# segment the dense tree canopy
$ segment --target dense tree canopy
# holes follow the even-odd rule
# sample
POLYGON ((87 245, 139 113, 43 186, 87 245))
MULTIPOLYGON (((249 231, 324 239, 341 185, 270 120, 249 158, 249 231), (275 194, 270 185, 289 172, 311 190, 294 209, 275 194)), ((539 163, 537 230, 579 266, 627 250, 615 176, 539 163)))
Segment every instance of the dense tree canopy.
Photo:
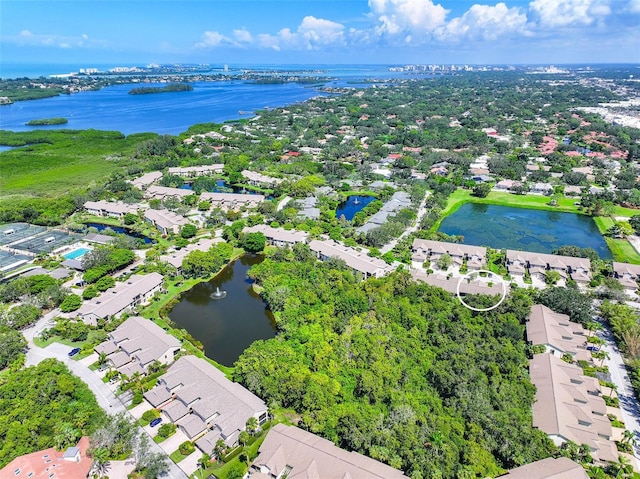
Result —
POLYGON ((256 342, 245 351, 236 364, 235 377, 268 402, 294 409, 301 417, 301 425, 334 441, 342 447, 353 449, 407 471, 413 477, 481 477, 546 456, 554 448, 543 433, 532 428, 531 407, 534 391, 528 377, 523 322, 531 307, 527 296, 514 294, 496 311, 475 315, 442 290, 413 282, 407 274, 398 272, 389 277, 358 282, 350 271, 310 259, 299 262, 279 254, 280 262, 269 258, 249 272, 264 289, 264 298, 275 313, 280 334, 274 339, 256 342))
POLYGON ((63 364, 52 359, 46 359, 36 366, 9 373, 0 384, 0 469, 15 457, 35 451, 55 446, 62 448, 75 444, 81 435, 90 433, 101 424, 105 416, 88 387, 68 370, 63 364))

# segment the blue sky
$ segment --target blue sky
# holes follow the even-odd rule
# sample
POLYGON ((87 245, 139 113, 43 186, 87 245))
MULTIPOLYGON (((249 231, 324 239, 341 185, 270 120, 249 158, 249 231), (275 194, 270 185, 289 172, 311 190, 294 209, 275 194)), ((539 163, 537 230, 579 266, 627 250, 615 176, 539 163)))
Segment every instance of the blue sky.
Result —
POLYGON ((102 64, 192 63, 229 64, 270 63, 274 64, 349 63, 514 63, 585 63, 640 62, 640 0, 506 0, 499 2, 460 0, 286 0, 282 1, 222 0, 80 0, 70 1, 0 0, 0 62, 69 64, 73 63, 102 64))

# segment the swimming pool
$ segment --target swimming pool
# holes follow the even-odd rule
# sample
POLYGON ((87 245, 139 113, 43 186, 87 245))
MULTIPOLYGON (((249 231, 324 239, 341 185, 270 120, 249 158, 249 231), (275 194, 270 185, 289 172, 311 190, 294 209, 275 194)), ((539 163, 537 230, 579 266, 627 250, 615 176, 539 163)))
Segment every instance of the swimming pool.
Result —
POLYGON ((92 250, 88 248, 81 247, 63 255, 65 258, 70 259, 78 259, 80 258, 90 251, 92 250))

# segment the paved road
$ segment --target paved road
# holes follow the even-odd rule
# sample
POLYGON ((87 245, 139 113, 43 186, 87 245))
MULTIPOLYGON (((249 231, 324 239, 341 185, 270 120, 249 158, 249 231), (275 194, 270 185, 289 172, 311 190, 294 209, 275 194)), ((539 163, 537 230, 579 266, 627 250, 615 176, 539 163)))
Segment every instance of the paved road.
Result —
POLYGON ((425 204, 428 198, 432 194, 428 191, 427 191, 418 209, 417 216, 415 222, 404 231, 398 238, 393 240, 389 243, 381 247, 380 250, 382 254, 392 250, 400 240, 409 234, 417 230, 423 217, 426 212, 425 204))
POLYGON ((289 202, 292 198, 288 196, 284 197, 277 206, 277 211, 281 211, 289 202))
POLYGON ((608 366, 612 381, 617 386, 617 393, 624 422, 628 430, 635 432, 638 443, 634 449, 634 454, 636 461, 636 466, 640 469, 640 407, 635 397, 622 356, 614 341, 613 335, 605 325, 603 325, 603 330, 597 334, 607 342, 603 347, 609 356, 609 360, 605 359, 605 364, 608 366))
MULTIPOLYGON (((34 365, 47 358, 55 358, 62 362, 78 377, 87 384, 94 394, 99 405, 109 414, 115 414, 126 411, 126 408, 114 394, 106 383, 101 380, 96 373, 80 362, 69 358, 68 353, 71 349, 70 347, 59 343, 53 343, 45 348, 40 348, 34 345, 32 341, 34 333, 43 329, 48 321, 43 318, 24 335, 29 338, 30 347, 26 357, 26 362, 27 366, 34 365)), ((176 464, 169 460, 170 469, 166 477, 170 479, 188 479, 188 477, 176 464)), ((158 444, 150 438, 150 447, 152 452, 165 454, 158 444)), ((139 428, 140 432, 147 433, 143 428, 139 428)))

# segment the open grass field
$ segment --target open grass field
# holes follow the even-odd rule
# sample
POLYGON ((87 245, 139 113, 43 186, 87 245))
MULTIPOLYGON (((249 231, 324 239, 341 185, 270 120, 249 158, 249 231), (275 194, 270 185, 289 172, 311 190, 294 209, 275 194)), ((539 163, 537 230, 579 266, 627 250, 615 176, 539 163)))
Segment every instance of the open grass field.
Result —
POLYGON ((118 132, 90 130, 36 130, 27 132, 0 131, 0 144, 13 146, 26 145, 18 148, 0 153, 0 195, 4 197, 16 195, 49 197, 56 196, 77 188, 84 188, 97 184, 118 169, 129 165, 131 156, 139 142, 156 135, 131 135, 127 137, 118 132))
POLYGON ((624 262, 634 264, 640 264, 640 255, 630 243, 624 239, 617 239, 605 236, 604 235, 609 228, 614 225, 615 221, 612 217, 595 217, 594 220, 604 238, 616 261, 624 262))

